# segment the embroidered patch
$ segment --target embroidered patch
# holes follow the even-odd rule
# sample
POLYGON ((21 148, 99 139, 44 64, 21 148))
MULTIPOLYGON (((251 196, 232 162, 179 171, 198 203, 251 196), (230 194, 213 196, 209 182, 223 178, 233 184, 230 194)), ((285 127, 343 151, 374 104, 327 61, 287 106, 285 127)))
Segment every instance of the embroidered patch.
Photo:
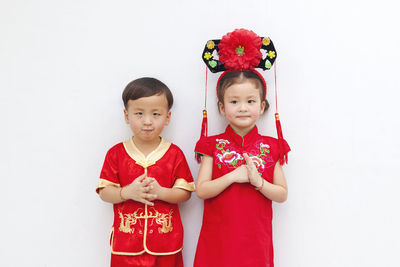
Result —
POLYGON ((260 143, 260 150, 261 154, 264 154, 264 152, 269 153, 270 153, 270 146, 267 144, 260 143))
POLYGON ((235 151, 231 151, 231 153, 228 149, 227 151, 223 151, 223 154, 219 154, 217 155, 220 161, 223 162, 224 162, 235 167, 236 167, 237 164, 239 160, 243 160, 243 158, 240 154, 235 151))
POLYGON ((133 234, 135 229, 130 227, 137 223, 137 214, 139 210, 136 210, 134 213, 130 214, 123 214, 119 211, 118 211, 121 222, 120 221, 119 231, 126 233, 128 233, 133 234))
MULTIPOLYGON (((232 143, 225 139, 216 139, 217 143, 216 144, 215 160, 217 160, 216 164, 220 170, 223 165, 229 168, 236 168, 246 163, 244 158, 242 154, 238 152, 237 147, 232 143)), ((265 143, 260 142, 255 144, 252 149, 246 151, 260 173, 264 172, 264 169, 272 166, 274 162, 272 157, 270 154, 270 145, 265 143)))
MULTIPOLYGON (((158 231, 160 234, 165 233, 172 232, 173 228, 172 224, 173 212, 172 208, 168 213, 163 213, 159 212, 153 208, 149 211, 145 212, 141 207, 132 213, 126 213, 124 214, 120 211, 118 211, 121 222, 120 221, 119 231, 130 234, 134 234, 135 230, 132 226, 133 226, 139 222, 140 224, 140 219, 151 219, 149 225, 153 225, 154 222, 159 225, 158 231)), ((144 234, 140 229, 139 234, 144 234)))

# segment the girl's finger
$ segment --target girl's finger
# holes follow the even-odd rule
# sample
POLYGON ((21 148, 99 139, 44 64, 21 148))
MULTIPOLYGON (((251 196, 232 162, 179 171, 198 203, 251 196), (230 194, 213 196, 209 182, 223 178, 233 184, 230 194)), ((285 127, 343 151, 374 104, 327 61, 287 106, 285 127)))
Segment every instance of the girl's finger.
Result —
POLYGON ((246 161, 247 165, 252 166, 254 166, 254 164, 250 157, 249 157, 247 153, 244 153, 243 155, 246 161))
POLYGON ((245 166, 247 170, 248 178, 251 179, 249 178, 253 176, 253 167, 251 166, 245 165, 245 166))

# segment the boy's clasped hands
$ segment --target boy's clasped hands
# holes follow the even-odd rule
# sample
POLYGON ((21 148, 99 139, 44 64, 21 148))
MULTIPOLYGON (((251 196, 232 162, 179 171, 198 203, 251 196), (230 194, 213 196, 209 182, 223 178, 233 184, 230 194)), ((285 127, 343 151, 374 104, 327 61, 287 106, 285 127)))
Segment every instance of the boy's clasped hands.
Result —
POLYGON ((159 198, 162 193, 163 189, 155 178, 149 177, 147 175, 147 171, 145 173, 139 176, 130 184, 121 188, 121 197, 124 201, 130 199, 147 205, 154 206, 153 201, 159 198))

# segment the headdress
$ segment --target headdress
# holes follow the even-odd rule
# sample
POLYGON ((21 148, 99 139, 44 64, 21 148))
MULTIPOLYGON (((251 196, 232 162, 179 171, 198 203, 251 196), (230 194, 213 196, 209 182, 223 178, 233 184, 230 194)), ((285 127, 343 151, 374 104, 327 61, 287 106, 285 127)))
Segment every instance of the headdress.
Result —
MULTIPOLYGON (((207 81, 208 73, 207 68, 213 73, 224 71, 217 81, 217 93, 220 80, 228 71, 240 71, 251 70, 260 78, 264 86, 264 93, 265 97, 267 88, 266 83, 263 77, 255 68, 260 68, 264 70, 271 69, 276 59, 277 54, 273 44, 269 37, 260 37, 252 31, 244 29, 237 29, 232 32, 226 34, 221 39, 209 40, 206 45, 202 54, 202 58, 206 65, 206 93, 207 91, 207 81)), ((276 80, 276 65, 274 66, 276 110, 275 116, 278 141, 281 153, 279 159, 281 164, 287 163, 287 154, 283 153, 284 143, 279 115, 277 111, 276 80)), ((203 117, 201 133, 200 137, 207 136, 207 114, 206 103, 203 112, 203 117)), ((197 160, 200 160, 199 155, 196 155, 197 160)))

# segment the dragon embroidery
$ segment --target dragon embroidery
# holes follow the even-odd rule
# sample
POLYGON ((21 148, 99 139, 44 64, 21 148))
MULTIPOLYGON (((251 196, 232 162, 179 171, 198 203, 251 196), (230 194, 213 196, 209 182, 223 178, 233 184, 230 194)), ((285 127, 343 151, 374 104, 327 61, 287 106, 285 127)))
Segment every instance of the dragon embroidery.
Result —
MULTIPOLYGON (((167 213, 162 213, 158 211, 153 208, 153 210, 146 213, 141 207, 132 213, 126 213, 124 214, 120 211, 118 211, 120 219, 120 223, 119 230, 125 233, 133 234, 135 230, 132 226, 133 226, 141 219, 151 219, 150 226, 154 222, 162 227, 157 228, 159 233, 168 233, 173 230, 172 221, 173 210, 172 209, 167 213)), ((142 231, 139 232, 142 233, 142 231)))

